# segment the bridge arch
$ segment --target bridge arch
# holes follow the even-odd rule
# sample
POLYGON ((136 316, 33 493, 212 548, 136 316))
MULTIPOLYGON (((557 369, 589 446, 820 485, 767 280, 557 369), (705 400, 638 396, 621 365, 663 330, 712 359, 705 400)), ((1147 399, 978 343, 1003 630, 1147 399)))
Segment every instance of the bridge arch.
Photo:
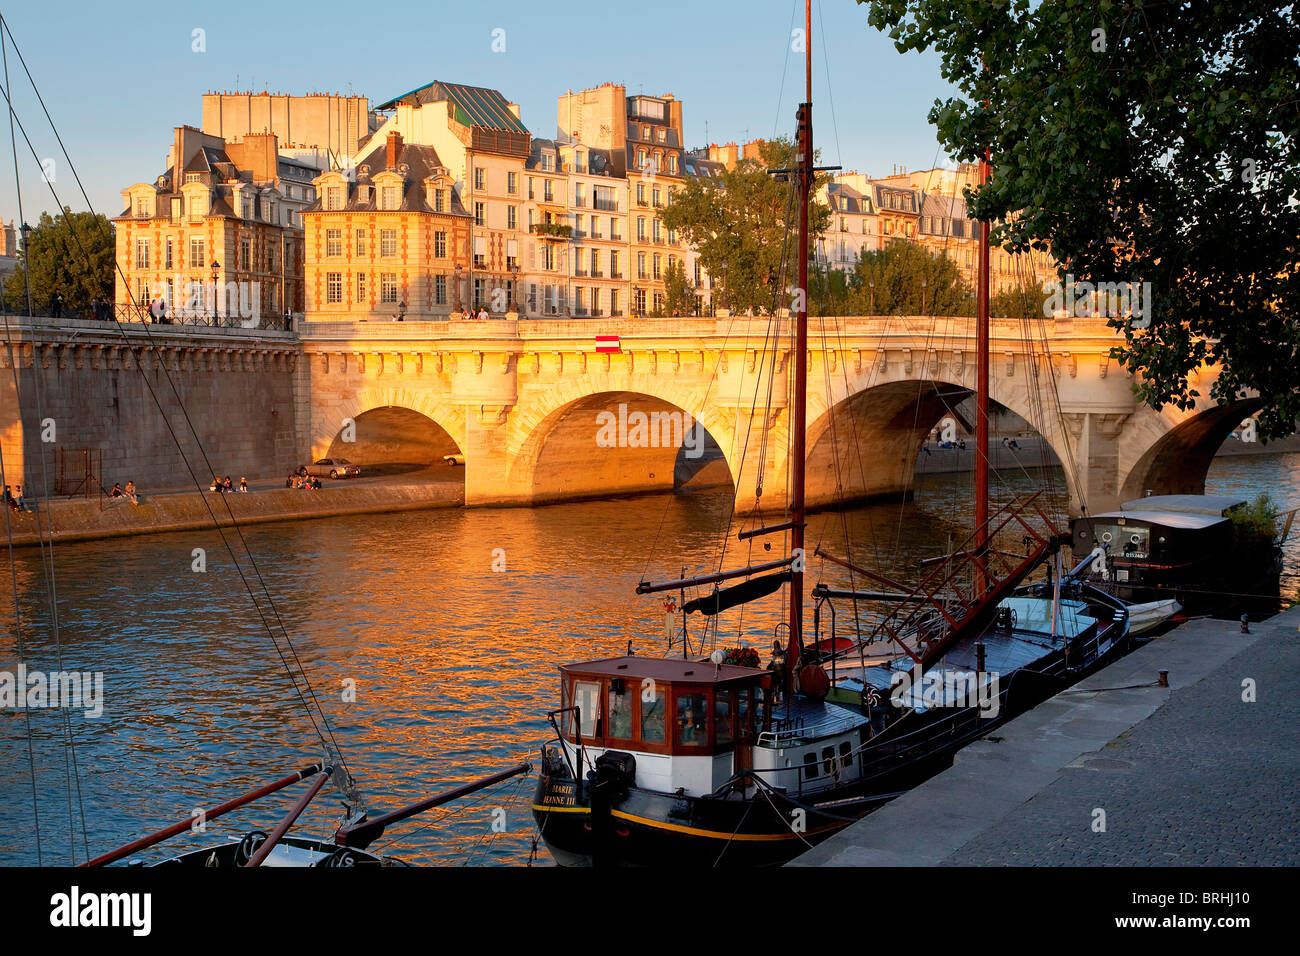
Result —
POLYGON ((1249 398, 1175 414, 1182 416, 1182 420, 1168 428, 1170 415, 1160 415, 1167 430, 1148 447, 1127 470, 1120 486, 1120 501, 1144 497, 1148 491, 1154 494, 1204 494, 1206 477, 1215 454, 1234 428, 1261 408, 1263 403, 1259 398, 1249 398))
POLYGON ((430 390, 395 387, 373 387, 360 389, 323 413, 313 422, 312 457, 346 457, 366 466, 420 466, 440 461, 444 455, 461 453, 465 445, 464 408, 436 397, 430 390), (349 420, 353 423, 354 441, 344 441, 342 433, 349 420))
POLYGON ((510 488, 532 503, 625 494, 671 491, 709 459, 721 458, 733 486, 736 482, 734 428, 726 411, 707 402, 707 390, 677 388, 669 381, 648 376, 623 383, 611 382, 604 376, 586 375, 536 397, 511 416, 507 438, 510 488), (708 435, 686 431, 697 422, 708 435))
MULTIPOLYGON (((904 496, 913 489, 918 456, 931 430, 959 404, 974 393, 973 368, 968 376, 954 369, 942 378, 920 378, 904 375, 878 376, 840 383, 830 396, 809 394, 806 470, 808 507, 817 508, 851 502, 904 496)), ((1063 469, 1071 501, 1078 501, 1078 482, 1071 466, 1073 449, 1060 419, 1038 413, 1036 404, 1025 400, 1026 384, 1022 381, 992 378, 989 398, 1022 417, 1050 449, 1063 469)), ((785 469, 784 459, 776 467, 785 469)))

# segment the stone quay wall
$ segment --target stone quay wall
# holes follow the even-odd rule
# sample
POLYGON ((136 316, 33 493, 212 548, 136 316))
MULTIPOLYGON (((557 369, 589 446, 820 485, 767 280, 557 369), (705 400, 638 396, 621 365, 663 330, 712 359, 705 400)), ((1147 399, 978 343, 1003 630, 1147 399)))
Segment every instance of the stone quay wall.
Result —
POLYGON ((23 485, 26 496, 86 495, 132 479, 142 492, 192 485, 191 468, 205 488, 215 473, 234 476, 284 474, 298 466, 294 385, 302 347, 291 333, 271 330, 160 325, 119 326, 95 321, 5 318, 0 346, 0 441, 6 485, 23 485))

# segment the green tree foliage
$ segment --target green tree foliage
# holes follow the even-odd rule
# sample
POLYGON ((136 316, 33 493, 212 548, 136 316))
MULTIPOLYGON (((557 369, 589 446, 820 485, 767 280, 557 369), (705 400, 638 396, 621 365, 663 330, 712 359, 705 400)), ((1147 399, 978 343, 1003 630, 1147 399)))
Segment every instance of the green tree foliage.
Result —
POLYGON ((73 213, 67 208, 56 219, 45 212, 28 236, 25 258, 6 282, 4 292, 5 305, 13 312, 26 312, 25 273, 30 262, 32 307, 35 314, 47 314, 50 310, 51 295, 62 295, 62 313, 88 316, 90 299, 97 297, 111 302, 114 295, 115 242, 112 224, 103 216, 86 212, 73 213))
POLYGON ((860 257, 852 278, 849 314, 903 315, 973 315, 974 301, 954 261, 946 255, 935 256, 913 240, 896 238, 879 251, 866 251, 860 257))
POLYGON ((1228 513, 1233 528, 1234 544, 1238 554, 1245 555, 1258 552, 1271 546, 1276 536, 1276 516, 1278 508, 1268 493, 1259 493, 1253 501, 1233 510, 1228 513))
POLYGON ((665 272, 665 293, 664 312, 669 316, 688 316, 694 314, 696 307, 695 293, 688 281, 682 261, 678 258, 665 272))
POLYGON ((1022 282, 1018 287, 1006 290, 990 297, 990 317, 1025 319, 1044 318, 1043 312, 1046 296, 1041 285, 1033 282, 1022 282))
MULTIPOLYGON (((780 139, 761 144, 760 159, 741 158, 735 169, 717 177, 692 177, 661 215, 662 222, 697 249, 702 266, 720 287, 718 304, 737 312, 761 314, 789 305, 788 296, 776 296, 771 279, 780 274, 783 250, 787 256, 786 286, 797 285, 798 202, 790 196, 795 183, 778 180, 766 171, 770 168, 791 168, 794 164, 794 145, 790 140, 780 139)), ((810 201, 810 250, 829 224, 830 210, 814 199, 810 201)))
POLYGON ((870 25, 888 33, 900 51, 935 51, 958 95, 936 103, 929 115, 945 148, 957 159, 975 159, 988 147, 994 164, 991 181, 972 198, 972 215, 997 224, 994 239, 1012 252, 1048 245, 1064 270, 1081 280, 1151 282, 1150 327, 1113 319, 1126 338, 1115 354, 1136 375, 1138 396, 1150 404, 1190 407, 1197 396, 1187 376, 1205 361, 1221 366, 1212 396, 1223 403, 1256 389, 1266 403, 1258 418, 1262 436, 1290 433, 1300 410, 1300 206, 1294 201, 1300 190, 1300 20, 1293 4, 1262 0, 858 0, 868 5, 870 25))

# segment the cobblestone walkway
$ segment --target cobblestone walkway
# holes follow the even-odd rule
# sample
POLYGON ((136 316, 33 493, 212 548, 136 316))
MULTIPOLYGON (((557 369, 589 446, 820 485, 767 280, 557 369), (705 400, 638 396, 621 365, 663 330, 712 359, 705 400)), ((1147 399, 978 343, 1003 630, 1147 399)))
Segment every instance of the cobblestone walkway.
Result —
POLYGON ((1079 760, 1043 791, 942 861, 949 865, 1230 865, 1300 865, 1300 637, 1293 628, 1265 635, 1190 688, 1176 694, 1160 709, 1097 753, 1079 760), (1243 702, 1243 680, 1255 681, 1255 703, 1243 702), (1094 810, 1105 811, 1105 832, 1094 832, 1094 810))

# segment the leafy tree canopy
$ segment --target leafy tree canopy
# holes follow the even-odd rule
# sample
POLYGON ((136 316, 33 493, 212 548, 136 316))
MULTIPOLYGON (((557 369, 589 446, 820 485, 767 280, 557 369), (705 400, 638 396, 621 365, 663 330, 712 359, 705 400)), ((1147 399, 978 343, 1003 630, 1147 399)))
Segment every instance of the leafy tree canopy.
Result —
POLYGON ((663 309, 667 316, 687 316, 695 314, 696 302, 693 288, 688 282, 683 263, 680 259, 675 259, 665 272, 665 299, 663 309))
POLYGON ((955 262, 948 255, 934 255, 915 241, 899 238, 891 241, 880 251, 865 251, 859 258, 853 278, 854 295, 849 305, 855 314, 897 315, 972 315, 974 302, 955 262))
POLYGON ((858 0, 869 5, 869 23, 890 35, 900 52, 934 50, 959 95, 937 102, 929 115, 944 145, 956 159, 971 160, 990 149, 994 175, 971 199, 973 216, 997 224, 993 238, 1011 252, 1048 245, 1065 272, 1087 282, 1150 282, 1149 328, 1114 317, 1125 338, 1114 354, 1135 374, 1139 397, 1156 407, 1170 402, 1187 409, 1197 396, 1187 377, 1205 361, 1220 366, 1212 397, 1225 402, 1256 389, 1266 404, 1257 421, 1264 437, 1290 433, 1300 412, 1300 208, 1300 14, 1292 3, 1250 0, 858 0))
POLYGON ((103 215, 81 212, 74 213, 67 208, 56 219, 45 212, 28 236, 24 259, 5 283, 4 302, 11 311, 26 312, 25 274, 30 263, 32 308, 36 314, 46 314, 50 309, 51 296, 62 295, 62 313, 88 315, 90 300, 96 297, 112 302, 114 294, 115 242, 112 224, 103 215))
MULTIPOLYGON (((779 139, 761 144, 760 159, 742 158, 733 169, 718 177, 692 177, 660 215, 665 226, 696 247, 702 266, 719 285, 721 302, 733 311, 760 314, 788 305, 788 298, 775 296, 771 279, 780 274, 783 252, 786 256, 786 285, 796 285, 798 276, 796 244, 799 221, 798 202, 790 195, 795 183, 778 180, 766 171, 795 166, 795 146, 789 139, 779 139), (787 228, 790 242, 786 249, 787 228)), ((814 199, 810 201, 810 250, 829 224, 830 210, 814 199)))

